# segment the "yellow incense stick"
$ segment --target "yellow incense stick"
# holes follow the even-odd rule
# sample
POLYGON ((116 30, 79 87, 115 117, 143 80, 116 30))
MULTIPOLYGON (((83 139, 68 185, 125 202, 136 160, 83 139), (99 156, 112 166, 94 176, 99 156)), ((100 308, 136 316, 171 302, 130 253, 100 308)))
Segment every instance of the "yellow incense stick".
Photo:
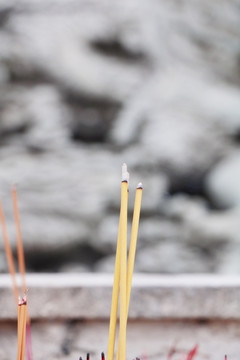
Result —
POLYGON ((18 299, 19 295, 18 288, 16 280, 16 274, 13 256, 8 237, 6 224, 3 210, 2 205, 0 200, 0 219, 2 230, 3 237, 6 255, 7 257, 7 259, 9 271, 11 275, 14 293, 15 298, 16 302, 16 305, 18 305, 18 299))
POLYGON ((23 245, 21 233, 20 220, 18 207, 17 194, 16 187, 12 187, 12 196, 14 213, 15 223, 16 227, 17 241, 18 264, 21 275, 22 281, 22 294, 26 293, 26 286, 25 271, 26 273, 25 266, 25 262, 23 245))
POLYGON ((120 233, 120 220, 119 223, 119 231, 118 235, 117 246, 115 262, 115 267, 114 278, 112 294, 112 302, 110 318, 109 331, 109 338, 108 345, 107 360, 113 360, 114 355, 114 351, 116 332, 116 324, 117 320, 118 302, 119 292, 120 270, 120 233))
POLYGON ((131 236, 130 243, 128 260, 127 273, 127 315, 128 317, 128 312, 130 299, 132 280, 134 265, 136 249, 137 240, 139 224, 140 214, 142 195, 142 183, 139 183, 137 187, 136 192, 134 208, 132 224, 131 236))
POLYGON ((121 186, 121 213, 120 218, 121 222, 120 229, 120 311, 119 334, 119 347, 120 345, 119 355, 121 360, 126 360, 126 327, 127 321, 126 323, 127 315, 127 290, 126 286, 127 274, 127 207, 128 191, 128 187, 127 180, 123 180, 121 186))
MULTIPOLYGON (((132 279, 134 267, 135 256, 136 250, 137 239, 139 223, 141 205, 142 193, 142 185, 143 184, 139 183, 136 190, 136 194, 135 199, 132 226, 130 243, 128 259, 127 274, 127 302, 126 317, 128 317, 128 313, 130 300, 131 287, 132 283, 132 279)), ((116 359, 118 360, 120 355, 119 353, 120 349, 119 343, 118 342, 117 355, 116 359)))
MULTIPOLYGON (((119 228, 118 232, 117 249, 116 251, 115 266, 114 278, 112 294, 112 301, 110 318, 109 331, 109 338, 108 345, 107 360, 113 360, 114 356, 114 352, 116 332, 117 315, 118 309, 119 288, 120 280, 120 238, 121 220, 122 208, 122 204, 121 202, 120 211, 119 228)), ((123 164, 122 169, 122 180, 124 179, 128 179, 129 175, 128 176, 126 164, 123 164)))

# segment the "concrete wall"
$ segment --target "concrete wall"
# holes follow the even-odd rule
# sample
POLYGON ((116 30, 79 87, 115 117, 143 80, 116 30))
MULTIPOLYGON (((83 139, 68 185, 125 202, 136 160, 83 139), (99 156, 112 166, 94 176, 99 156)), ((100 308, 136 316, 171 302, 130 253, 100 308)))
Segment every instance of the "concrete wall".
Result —
MULTIPOLYGON (((237 360, 240 349, 239 341, 240 327, 240 279, 236 277, 204 276, 190 276, 182 275, 178 277, 136 274, 134 277, 127 335, 127 358, 131 359, 135 356, 143 356, 147 354, 150 359, 165 359, 172 346, 176 346, 176 352, 173 358, 177 360, 198 343, 199 347, 196 359, 223 359, 225 353, 229 353, 229 359, 237 360)), ((91 274, 79 275, 75 274, 49 275, 38 275, 32 274, 28 276, 29 296, 29 304, 32 321, 33 351, 36 359, 78 359, 80 355, 84 356, 89 351, 94 359, 100 359, 101 351, 107 352, 108 332, 108 324, 111 300, 112 276, 103 274, 95 275, 91 274)), ((16 311, 9 277, 2 275, 0 279, 0 354, 2 360, 14 358, 16 353, 16 311)))

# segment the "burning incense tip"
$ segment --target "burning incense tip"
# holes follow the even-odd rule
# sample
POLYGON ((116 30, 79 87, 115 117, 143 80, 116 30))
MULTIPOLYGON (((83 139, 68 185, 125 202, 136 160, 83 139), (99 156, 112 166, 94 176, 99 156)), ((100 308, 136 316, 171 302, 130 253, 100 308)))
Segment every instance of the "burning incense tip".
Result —
POLYGON ((87 353, 86 359, 89 360, 90 360, 90 353, 87 353))
POLYGON ((126 163, 123 163, 122 168, 122 182, 128 182, 129 180, 129 174, 127 170, 127 166, 126 163))
POLYGON ((137 189, 143 189, 143 185, 140 181, 137 186, 137 189))
POLYGON ((101 360, 105 360, 105 356, 103 352, 101 354, 101 360))
POLYGON ((27 298, 25 297, 21 298, 20 296, 19 298, 18 305, 21 306, 22 305, 26 305, 27 303, 27 298))

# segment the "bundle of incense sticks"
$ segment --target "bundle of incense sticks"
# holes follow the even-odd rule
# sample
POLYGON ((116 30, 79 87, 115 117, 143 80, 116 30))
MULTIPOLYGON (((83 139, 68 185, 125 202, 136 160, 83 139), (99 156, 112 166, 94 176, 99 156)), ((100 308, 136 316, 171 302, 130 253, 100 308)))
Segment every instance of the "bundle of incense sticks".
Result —
MULTIPOLYGON (((142 193, 142 185, 140 182, 137 187, 134 207, 130 245, 129 249, 128 262, 127 261, 127 217, 129 173, 127 171, 127 165, 123 163, 122 167, 121 200, 119 226, 117 245, 112 301, 109 331, 109 339, 107 360, 113 360, 116 332, 119 294, 120 294, 119 339, 118 343, 117 358, 126 359, 126 330, 132 279, 134 264, 136 247, 140 213, 142 193)), ((21 274, 22 285, 20 293, 16 279, 16 273, 13 256, 8 236, 4 213, 2 205, 0 200, 0 219, 5 250, 8 264, 9 272, 11 276, 15 299, 18 310, 18 345, 17 360, 24 360, 25 356, 25 345, 27 345, 27 356, 28 360, 32 360, 31 336, 30 325, 30 317, 27 308, 27 292, 25 276, 25 263, 19 216, 16 187, 12 188, 12 196, 17 238, 17 250, 19 270, 21 274)), ((104 352, 102 353, 101 360, 105 360, 104 352)), ((91 358, 87 353, 87 360, 91 358)))
MULTIPOLYGON (((120 297, 119 326, 119 334, 116 359, 126 360, 126 335, 127 321, 133 273, 137 240, 142 194, 142 183, 137 184, 135 199, 132 223, 131 235, 129 248, 128 259, 127 258, 127 225, 128 215, 129 175, 125 162, 122 166, 121 198, 118 236, 115 263, 115 268, 112 295, 112 300, 110 318, 107 360, 113 360, 114 356, 116 332, 118 313, 118 302, 120 297)), ((104 352, 101 355, 101 360, 105 360, 104 352)), ((89 360, 89 353, 87 356, 87 360, 89 360)))
POLYGON ((21 233, 20 220, 18 207, 17 194, 16 187, 12 187, 12 197, 15 223, 16 227, 17 247, 17 253, 19 270, 21 275, 21 291, 19 291, 16 279, 16 272, 15 268, 13 255, 10 244, 8 236, 6 224, 2 204, 0 199, 0 221, 1 225, 5 251, 6 254, 9 272, 11 275, 13 289, 17 308, 18 318, 18 341, 17 360, 25 360, 25 345, 27 345, 27 359, 32 360, 31 326, 31 323, 27 305, 27 292, 25 276, 25 262, 22 238, 21 233))
POLYGON ((25 349, 26 329, 27 309, 27 301, 25 296, 24 298, 20 299, 19 298, 18 309, 18 345, 17 360, 21 360, 25 359, 25 349))
POLYGON ((120 217, 119 220, 119 227, 117 245, 115 264, 114 281, 113 285, 111 310, 109 330, 109 335, 107 360, 114 360, 114 354, 116 331, 118 308, 118 301, 120 296, 119 328, 119 335, 116 359, 126 359, 126 333, 128 312, 129 306, 133 272, 137 240, 141 204, 142 194, 142 183, 138 184, 136 191, 132 224, 132 228, 131 235, 128 258, 127 262, 127 224, 128 190, 129 174, 127 171, 127 165, 123 163, 122 170, 121 195, 120 217))
MULTIPOLYGON (((128 214, 129 174, 127 170, 127 164, 122 164, 121 199, 118 236, 115 263, 115 268, 112 295, 112 300, 110 317, 108 347, 107 360, 114 360, 116 333, 118 314, 118 303, 120 297, 119 318, 119 334, 116 355, 116 360, 126 360, 126 338, 127 322, 135 257, 142 196, 142 183, 138 184, 136 190, 131 233, 128 256, 127 255, 127 228, 128 214)), ((30 318, 28 310, 27 297, 27 292, 25 276, 25 263, 19 216, 16 187, 12 187, 12 196, 17 239, 17 254, 19 270, 21 275, 21 291, 19 291, 16 279, 16 274, 13 256, 8 236, 3 208, 0 199, 0 221, 9 271, 11 276, 14 294, 18 311, 18 324, 17 331, 18 337, 17 360, 25 360, 25 348, 27 345, 27 359, 32 360, 32 352, 31 335, 30 318)), ((197 345, 186 354, 179 360, 192 360, 195 356, 199 347, 197 345)), ((166 360, 171 360, 176 351, 175 346, 172 346, 166 360)), ((101 355, 101 360, 106 360, 103 351, 101 355)), ((89 352, 86 357, 86 360, 90 360, 89 352)), ((135 360, 141 360, 137 356, 135 360)), ((227 360, 227 355, 223 358, 227 360)), ((82 360, 81 356, 78 360, 82 360)))

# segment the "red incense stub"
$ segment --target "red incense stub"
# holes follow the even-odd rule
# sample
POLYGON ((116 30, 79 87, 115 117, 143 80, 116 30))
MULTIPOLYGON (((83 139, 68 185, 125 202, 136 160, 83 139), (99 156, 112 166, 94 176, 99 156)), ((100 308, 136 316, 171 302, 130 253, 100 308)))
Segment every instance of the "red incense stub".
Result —
POLYGON ((176 351, 176 349, 175 345, 173 346, 172 346, 168 354, 167 359, 167 360, 171 360, 176 351))
POLYGON ((190 351, 187 356, 187 359, 185 360, 192 360, 195 356, 197 352, 198 348, 198 345, 197 345, 191 350, 190 351))

